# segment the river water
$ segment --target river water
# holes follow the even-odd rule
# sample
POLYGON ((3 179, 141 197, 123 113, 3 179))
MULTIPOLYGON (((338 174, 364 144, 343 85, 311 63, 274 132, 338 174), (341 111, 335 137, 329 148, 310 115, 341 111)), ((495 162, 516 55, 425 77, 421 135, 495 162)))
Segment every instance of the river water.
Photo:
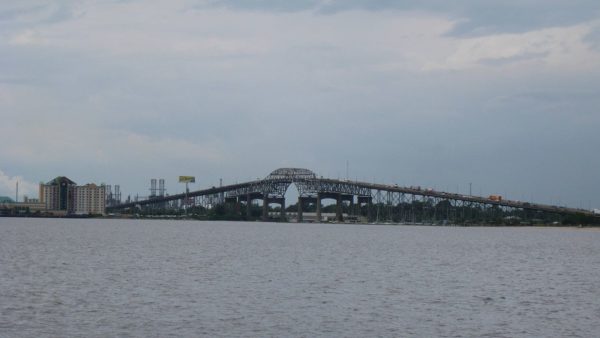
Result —
POLYGON ((0 217, 0 337, 321 337, 600 337, 600 230, 564 228, 485 228, 319 224, 297 224, 132 220, 20 219, 0 217))

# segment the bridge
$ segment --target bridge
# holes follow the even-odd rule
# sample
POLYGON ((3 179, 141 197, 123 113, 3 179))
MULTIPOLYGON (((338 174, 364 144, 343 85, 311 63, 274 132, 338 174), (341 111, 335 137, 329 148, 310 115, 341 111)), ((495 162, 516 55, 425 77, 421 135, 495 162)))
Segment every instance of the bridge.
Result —
POLYGON ((503 199, 503 198, 475 196, 424 189, 417 187, 407 187, 319 177, 311 170, 298 168, 280 168, 270 173, 266 178, 248 182, 205 189, 173 195, 157 197, 128 203, 124 203, 107 207, 107 212, 115 212, 155 207, 164 208, 187 208, 199 206, 209 209, 219 205, 232 205, 238 210, 246 209, 245 214, 250 215, 254 201, 258 200, 262 201, 262 219, 267 220, 269 216, 269 204, 276 204, 280 206, 281 218, 285 218, 286 208, 285 193, 293 183, 298 190, 297 211, 297 218, 299 222, 303 221, 303 213, 308 205, 316 205, 316 221, 322 220, 322 201, 329 199, 335 201, 336 221, 342 222, 344 209, 356 215, 361 215, 369 221, 380 220, 415 222, 419 220, 438 220, 455 221, 459 219, 477 219, 478 215, 508 215, 515 218, 536 218, 545 215, 588 217, 600 220, 600 216, 588 210, 503 199))

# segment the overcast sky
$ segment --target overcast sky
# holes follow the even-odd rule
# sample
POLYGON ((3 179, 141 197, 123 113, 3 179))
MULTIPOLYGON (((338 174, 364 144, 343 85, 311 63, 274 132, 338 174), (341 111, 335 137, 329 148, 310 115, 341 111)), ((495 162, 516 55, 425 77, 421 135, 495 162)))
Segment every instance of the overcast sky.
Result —
POLYGON ((177 175, 196 175, 194 189, 217 185, 221 177, 225 184, 263 177, 278 167, 304 167, 326 177, 345 178, 347 160, 351 179, 428 187, 466 194, 471 181, 474 194, 501 194, 508 198, 588 208, 600 208, 600 0, 491 0, 487 1, 257 0, 80 1, 24 0, 0 2, 0 195, 14 196, 14 182, 19 179, 22 193, 37 197, 37 183, 63 174, 78 183, 120 184, 124 195, 147 195, 151 178, 166 178, 168 193, 182 192, 183 186, 176 183, 177 175))

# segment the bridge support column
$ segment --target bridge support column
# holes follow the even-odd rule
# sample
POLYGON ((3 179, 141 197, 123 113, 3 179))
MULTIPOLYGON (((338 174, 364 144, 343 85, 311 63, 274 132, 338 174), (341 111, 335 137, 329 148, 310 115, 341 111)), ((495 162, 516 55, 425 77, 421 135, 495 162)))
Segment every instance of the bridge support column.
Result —
POLYGON ((319 193, 317 194, 316 209, 316 220, 317 222, 321 222, 321 194, 319 193))
POLYGON ((282 198, 281 201, 281 205, 280 216, 281 220, 285 220, 286 218, 286 212, 285 208, 286 208, 285 198, 282 198))
POLYGON ((302 197, 299 196, 298 199, 298 204, 297 217, 297 221, 298 223, 303 222, 303 212, 302 197))
POLYGON ((268 219, 268 207, 269 203, 268 198, 266 195, 264 198, 263 196, 263 206, 262 219, 263 221, 267 221, 268 219))
POLYGON ((251 218, 251 197, 249 193, 246 197, 246 220, 250 220, 251 218))
POLYGON ((336 218, 337 222, 343 222, 342 205, 342 195, 340 194, 338 194, 336 202, 336 218))

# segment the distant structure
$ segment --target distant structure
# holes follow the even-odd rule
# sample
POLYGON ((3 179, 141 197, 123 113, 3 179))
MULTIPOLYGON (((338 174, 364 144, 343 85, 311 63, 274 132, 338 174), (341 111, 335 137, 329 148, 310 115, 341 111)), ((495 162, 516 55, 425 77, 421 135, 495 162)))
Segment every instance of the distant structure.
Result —
POLYGON ((157 187, 157 180, 155 179, 151 179, 150 196, 150 198, 152 198, 156 197, 157 187))
POLYGON ((5 204, 10 204, 15 203, 15 201, 9 197, 5 196, 0 196, 0 203, 5 204))
POLYGON ((45 204, 47 210, 50 210, 66 214, 74 212, 74 188, 76 183, 64 176, 59 176, 48 182, 46 184, 40 183, 40 188, 39 197, 41 203, 45 204))
POLYGON ((106 185, 105 187, 106 203, 106 207, 119 205, 121 202, 121 198, 120 185, 114 185, 114 193, 111 185, 106 185))
POLYGON ((159 197, 164 197, 165 195, 166 190, 165 187, 165 180, 163 179, 159 179, 159 186, 158 193, 159 197))
POLYGON ((40 203, 39 199, 37 198, 30 198, 26 195, 23 196, 23 202, 21 203, 40 203))
POLYGON ((64 176, 60 176, 46 183, 40 183, 39 196, 40 203, 44 204, 48 212, 60 215, 77 214, 81 215, 88 214, 105 214, 106 206, 106 187, 103 185, 98 185, 90 183, 79 187, 76 183, 64 176))
POLYGON ((105 213, 106 205, 105 186, 101 186, 92 183, 81 186, 74 186, 74 197, 75 203, 74 214, 92 214, 96 215, 105 213))
POLYGON ((208 216, 207 211, 220 204, 224 207, 214 210, 222 215, 231 215, 232 219, 272 219, 275 214, 277 219, 288 219, 287 213, 297 209, 294 219, 303 223, 305 211, 316 215, 307 214, 309 221, 410 223, 435 224, 545 224, 584 224, 600 224, 600 214, 596 211, 512 200, 500 195, 477 196, 446 192, 418 186, 404 187, 393 184, 385 184, 325 178, 305 168, 278 168, 264 178, 241 183, 208 188, 190 192, 187 185, 195 181, 195 176, 179 176, 179 182, 186 184, 186 192, 168 196, 143 199, 109 208, 112 213, 122 211, 130 213, 162 211, 178 215, 189 210, 202 216, 208 216), (285 193, 291 185, 295 185, 298 195, 297 204, 286 208, 285 193), (262 201, 262 214, 256 207, 255 200, 262 201), (325 199, 335 200, 335 205, 323 205, 325 199), (332 220, 324 213, 335 211, 335 216, 332 220), (278 204, 277 208, 271 209, 271 204, 278 204), (280 211, 273 215, 270 210, 280 211))
POLYGON ((150 186, 150 193, 149 198, 151 198, 164 197, 166 193, 165 184, 165 179, 161 179, 163 178, 157 179, 154 178, 150 180, 151 185, 150 186))
POLYGON ((10 198, 5 196, 0 196, 0 215, 5 216, 14 216, 34 212, 40 212, 40 213, 45 211, 45 205, 40 203, 37 199, 28 198, 28 197, 24 195, 23 202, 17 202, 10 198))

